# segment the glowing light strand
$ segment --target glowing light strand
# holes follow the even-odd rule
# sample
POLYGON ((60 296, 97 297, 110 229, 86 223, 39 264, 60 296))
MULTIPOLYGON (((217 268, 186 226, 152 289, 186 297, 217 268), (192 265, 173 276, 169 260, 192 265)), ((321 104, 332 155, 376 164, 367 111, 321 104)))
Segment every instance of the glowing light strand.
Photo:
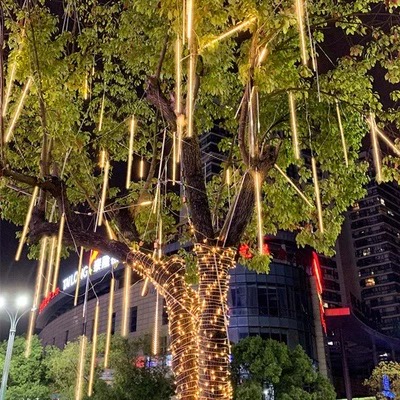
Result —
POLYGON ((312 170, 313 178, 315 195, 316 199, 316 203, 318 215, 318 218, 319 228, 322 235, 324 232, 324 228, 322 214, 322 208, 320 192, 319 187, 318 176, 315 158, 311 156, 312 170))
POLYGON ((103 176, 103 183, 101 200, 100 202, 98 214, 98 226, 101 226, 103 221, 103 217, 106 198, 108 186, 108 180, 110 164, 108 157, 105 162, 105 164, 103 176))
MULTIPOLYGON (((173 162, 175 174, 176 176, 176 165, 180 159, 182 140, 183 121, 181 120, 185 117, 182 114, 182 96, 181 92, 182 78, 181 64, 182 52, 181 41, 179 35, 176 40, 175 51, 175 97, 176 105, 175 109, 177 130, 176 135, 174 133, 174 145, 173 162)), ((172 180, 175 182, 175 179, 172 180)))
POLYGON ((248 26, 255 21, 256 17, 253 17, 249 19, 238 24, 209 42, 208 42, 201 48, 204 49, 226 38, 231 36, 237 32, 242 30, 248 26))
POLYGON ((155 309, 153 338, 152 349, 153 355, 157 355, 159 350, 159 293, 160 292, 156 291, 156 304, 155 309))
POLYGON ((112 320, 113 312, 114 296, 115 280, 114 275, 111 280, 110 287, 109 299, 108 312, 107 328, 106 335, 106 341, 104 359, 104 368, 109 368, 109 360, 110 350, 112 331, 112 320))
POLYGON ((76 306, 78 301, 79 289, 79 283, 81 278, 81 274, 83 261, 84 248, 82 247, 81 246, 80 251, 78 265, 77 277, 77 282, 75 290, 74 301, 74 306, 76 306))
POLYGON ((131 179, 131 175, 133 162, 133 153, 134 137, 136 125, 135 117, 133 116, 132 116, 130 124, 130 135, 129 139, 128 160, 127 166, 126 185, 126 189, 130 188, 131 179))
POLYGON ((377 130, 376 125, 375 116, 372 112, 369 118, 370 126, 371 140, 373 153, 373 158, 375 169, 375 174, 376 174, 375 178, 378 184, 382 181, 382 169, 380 152, 379 145, 377 137, 377 130))
POLYGON ((307 66, 308 56, 307 51, 306 38, 304 22, 304 0, 295 0, 295 8, 297 19, 299 34, 300 44, 301 54, 301 58, 303 65, 307 66))
POLYGON ((288 92, 289 103, 290 119, 292 138, 293 150, 296 161, 300 159, 300 153, 298 137, 297 124, 296 105, 294 96, 292 92, 288 92))
POLYGON ((142 298, 143 297, 147 295, 148 289, 149 279, 147 278, 145 278, 142 289, 141 294, 142 298))
POLYGON ((62 213, 60 220, 57 241, 57 247, 55 260, 54 265, 53 286, 54 290, 57 286, 59 273, 61 257, 62 246, 62 242, 64 230, 65 222, 65 213, 62 213))
POLYGON ((24 225, 19 244, 15 258, 16 261, 19 261, 25 241, 29 227, 29 226, 31 219, 33 210, 38 194, 39 189, 36 185, 33 191, 30 203, 27 214, 26 216, 24 225))
POLYGON ((259 253, 263 255, 263 246, 264 242, 263 227, 262 211, 261 188, 261 176, 259 172, 255 171, 254 173, 255 197, 257 217, 258 242, 259 248, 259 253))
POLYGON ((44 268, 46 260, 46 255, 48 239, 49 238, 45 237, 41 241, 40 252, 36 280, 34 298, 30 315, 28 328, 26 340, 26 344, 25 357, 29 357, 31 352, 32 338, 34 331, 36 319, 37 311, 39 307, 40 302, 40 298, 42 290, 43 278, 44 268))
POLYGON ((83 334, 80 338, 80 348, 78 361, 77 376, 75 390, 75 400, 81 400, 82 398, 83 392, 84 374, 85 364, 86 352, 87 342, 87 338, 85 334, 83 334))
POLYGON ((31 77, 30 77, 25 85, 25 86, 22 93, 17 107, 14 113, 13 117, 5 135, 5 143, 6 143, 10 140, 16 124, 21 113, 24 103, 26 97, 33 81, 31 77))
POLYGON ((196 57, 192 50, 189 57, 189 62, 188 85, 188 101, 187 110, 188 108, 187 117, 187 135, 189 138, 193 136, 193 123, 194 101, 195 79, 196 57))
POLYGON ((15 60, 12 67, 9 81, 7 87, 6 95, 4 101, 4 103, 2 112, 3 117, 5 117, 7 113, 7 109, 11 93, 11 91, 15 77, 16 68, 17 64, 17 61, 15 60))
POLYGON ((344 156, 346 168, 347 167, 349 166, 347 148, 346 141, 345 139, 343 126, 341 116, 339 105, 339 103, 336 99, 336 110, 338 121, 339 128, 341 139, 341 140, 344 156))
POLYGON ((96 361, 97 343, 98 329, 99 311, 100 309, 99 300, 96 301, 94 320, 93 324, 92 343, 92 349, 90 369, 88 387, 88 396, 91 397, 93 393, 93 388, 95 373, 96 361))
POLYGON ((379 136, 392 150, 393 152, 399 156, 400 156, 400 151, 390 139, 386 136, 384 132, 377 127, 376 126, 376 131, 379 136))
POLYGON ((54 260, 55 253, 57 242, 57 238, 58 237, 54 236, 51 238, 51 242, 49 255, 47 265, 46 285, 45 292, 45 296, 46 298, 49 294, 52 288, 52 276, 53 272, 54 260))
POLYGON ((98 131, 100 132, 102 130, 103 122, 104 113, 105 101, 105 93, 104 91, 102 98, 100 114, 99 121, 98 131))
POLYGON ((312 208, 314 208, 314 206, 300 190, 295 184, 283 170, 276 164, 274 164, 275 169, 282 175, 285 179, 294 189, 307 204, 312 208))
POLYGON ((128 331, 129 318, 130 302, 131 275, 131 268, 129 265, 125 265, 124 278, 124 286, 122 314, 122 325, 121 334, 123 337, 127 337, 129 332, 128 331))

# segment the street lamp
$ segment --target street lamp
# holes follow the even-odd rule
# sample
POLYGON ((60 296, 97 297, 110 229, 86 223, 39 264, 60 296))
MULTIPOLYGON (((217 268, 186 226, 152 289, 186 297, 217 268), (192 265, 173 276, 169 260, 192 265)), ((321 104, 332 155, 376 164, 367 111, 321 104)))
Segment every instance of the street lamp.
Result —
POLYGON ((0 310, 4 310, 7 314, 9 316, 10 322, 9 338, 8 339, 6 355, 3 368, 2 380, 1 384, 0 393, 0 400, 5 400, 5 397, 10 366, 13 348, 17 325, 21 318, 30 310, 27 306, 29 301, 27 296, 20 296, 16 298, 15 304, 15 308, 10 311, 10 310, 6 308, 6 302, 5 298, 0 297, 0 310))

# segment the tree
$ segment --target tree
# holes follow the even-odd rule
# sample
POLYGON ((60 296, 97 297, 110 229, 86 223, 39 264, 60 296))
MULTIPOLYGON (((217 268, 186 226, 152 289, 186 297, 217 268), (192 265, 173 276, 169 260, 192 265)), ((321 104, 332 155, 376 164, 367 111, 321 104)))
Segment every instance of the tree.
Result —
POLYGON ((235 399, 241 400, 250 399, 261 399, 263 388, 273 385, 276 400, 302 399, 327 400, 337 398, 334 389, 330 382, 318 372, 314 368, 311 360, 300 345, 291 351, 284 343, 272 340, 264 340, 260 336, 244 338, 233 346, 232 353, 233 358, 232 365, 232 374, 235 390, 235 399))
POLYGON ((389 378, 390 389, 396 396, 400 391, 400 364, 396 362, 390 361, 388 362, 381 362, 374 368, 370 377, 364 381, 364 385, 368 387, 373 395, 375 395, 377 399, 381 399, 383 400, 387 398, 382 392, 384 390, 388 390, 389 388, 383 388, 383 377, 385 374, 389 378))
MULTIPOLYGON (((7 396, 7 400, 19 400, 27 398, 40 398, 44 399, 49 397, 48 381, 46 377, 46 369, 43 361, 45 357, 43 353, 43 349, 39 340, 35 335, 32 340, 32 351, 28 358, 25 357, 25 339, 19 335, 15 340, 14 344, 13 353, 8 381, 7 396)), ((2 371, 7 347, 7 341, 3 341, 0 345, 0 371, 2 371)))
MULTIPOLYGON (((177 396, 186 400, 230 398, 227 317, 228 270, 235 265, 236 248, 241 241, 258 244, 259 253, 248 266, 267 271, 269 256, 262 254, 262 235, 281 229, 296 231, 299 246, 310 245, 319 251, 331 254, 348 206, 364 195, 363 184, 367 183, 367 163, 358 161, 361 142, 370 126, 376 137, 374 114, 380 131, 396 132, 399 122, 397 104, 385 108, 373 86, 372 70, 384 70, 392 101, 397 101, 399 94, 392 85, 400 81, 397 52, 399 29, 397 9, 392 1, 385 6, 375 0, 330 3, 318 0, 307 6, 301 1, 195 1, 187 0, 188 14, 173 1, 86 1, 79 5, 67 0, 65 13, 50 2, 25 2, 23 7, 10 0, 1 2, 6 24, 4 50, 1 55, 1 101, 3 105, 1 167, 1 217, 23 225, 33 186, 40 189, 30 224, 29 239, 34 257, 39 238, 57 236, 61 221, 66 221, 62 244, 76 250, 80 246, 114 256, 151 282, 166 299, 177 396), (200 134, 216 127, 226 135, 220 143, 222 173, 205 185, 199 140, 200 134), (191 240, 199 282, 196 290, 186 282, 186 257, 163 255, 162 245, 175 240, 178 234, 183 241, 191 240), (146 166, 146 177, 136 173, 130 181, 131 161, 146 166), (327 41, 332 34, 343 44, 334 57, 327 41), (181 159, 176 183, 171 171, 171 159, 181 159), (127 189, 122 186, 121 172, 128 159, 127 189), (302 197, 279 171, 290 173, 302 197), (109 229, 94 228, 103 217, 109 229), (32 81, 21 112, 20 100, 32 81), (190 28, 183 42, 182 22, 190 28), (379 17, 369 18, 373 6, 379 17), (104 160, 98 165, 99 152, 104 160), (181 58, 174 55, 181 48, 181 58)), ((399 158, 389 156, 384 171, 383 179, 398 179, 399 158)))
MULTIPOLYGON (((135 363, 138 355, 148 348, 147 339, 125 339, 117 335, 112 338, 112 349, 110 367, 113 372, 113 380, 111 386, 101 379, 101 368, 102 357, 100 356, 97 364, 93 395, 90 397, 96 400, 108 399, 119 400, 128 400, 142 397, 151 400, 168 400, 173 392, 172 381, 166 368, 160 367, 151 368, 147 366, 137 367, 135 363)), ((78 364, 80 348, 79 340, 67 344, 63 350, 53 347, 47 349, 48 356, 46 362, 52 393, 56 393, 64 400, 75 399, 76 394, 78 364)), ((82 393, 87 393, 87 383, 89 379, 91 344, 89 343, 86 353, 82 393)), ((104 336, 99 337, 99 355, 104 354, 105 340, 104 336)))

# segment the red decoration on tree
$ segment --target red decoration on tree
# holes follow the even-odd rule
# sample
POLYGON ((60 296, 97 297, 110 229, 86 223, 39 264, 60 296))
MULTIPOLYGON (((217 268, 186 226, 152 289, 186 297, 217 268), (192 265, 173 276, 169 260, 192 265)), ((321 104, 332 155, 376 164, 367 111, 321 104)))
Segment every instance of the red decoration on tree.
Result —
POLYGON ((239 249, 239 255, 244 258, 246 259, 250 259, 253 258, 253 255, 251 251, 249 246, 247 244, 243 243, 244 244, 240 244, 239 249))

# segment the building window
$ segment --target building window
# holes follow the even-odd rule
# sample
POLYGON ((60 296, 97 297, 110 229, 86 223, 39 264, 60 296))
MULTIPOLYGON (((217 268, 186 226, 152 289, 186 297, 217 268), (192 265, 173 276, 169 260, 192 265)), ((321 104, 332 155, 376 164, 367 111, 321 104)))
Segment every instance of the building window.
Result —
POLYGON ((168 350, 168 337, 166 336, 162 336, 160 339, 160 352, 162 355, 167 354, 168 350))
POLYGON ((137 306, 133 306, 135 307, 131 307, 130 316, 130 332, 136 332, 137 330, 137 306))
POLYGON ((116 333, 115 332, 116 316, 116 315, 115 311, 112 315, 111 333, 112 334, 116 333))
POLYGON ((53 347, 55 344, 55 340, 56 340, 54 336, 52 342, 53 347))
POLYGON ((369 278, 365 280, 365 285, 366 287, 370 287, 375 285, 375 279, 373 278, 369 278))
POLYGON ((69 330, 66 330, 65 335, 64 345, 67 345, 69 337, 69 330))

